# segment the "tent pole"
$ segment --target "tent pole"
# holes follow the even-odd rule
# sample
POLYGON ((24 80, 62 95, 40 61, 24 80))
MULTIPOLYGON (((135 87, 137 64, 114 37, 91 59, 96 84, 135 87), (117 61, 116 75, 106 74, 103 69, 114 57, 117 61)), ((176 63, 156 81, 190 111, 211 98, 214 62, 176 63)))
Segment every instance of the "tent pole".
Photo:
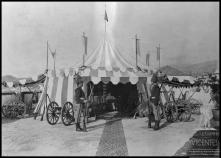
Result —
POLYGON ((159 43, 159 47, 155 47, 157 48, 157 60, 159 60, 159 71, 160 69, 160 48, 161 50, 160 45, 159 43))
POLYGON ((159 45, 159 71, 160 69, 160 43, 159 45))
POLYGON ((85 62, 85 55, 83 53, 83 67, 85 64, 84 65, 85 62))
MULTIPOLYGON (((46 90, 45 97, 46 95, 45 99, 46 99, 43 112, 41 119, 42 122, 43 120, 43 119, 45 112, 45 108, 47 108, 47 84, 46 86, 46 90)), ((46 64, 47 62, 46 67, 46 78, 45 82, 47 82, 48 72, 48 40, 47 42, 47 59, 46 64)))
MULTIPOLYGON (((54 72, 55 70, 55 56, 54 58, 54 72)), ((56 48, 55 50, 55 55, 56 53, 56 48)))
MULTIPOLYGON (((82 38, 83 37, 84 51, 86 48, 85 39, 86 37, 84 31, 83 34, 82 38)), ((85 64, 85 51, 83 54, 83 67, 85 64)))

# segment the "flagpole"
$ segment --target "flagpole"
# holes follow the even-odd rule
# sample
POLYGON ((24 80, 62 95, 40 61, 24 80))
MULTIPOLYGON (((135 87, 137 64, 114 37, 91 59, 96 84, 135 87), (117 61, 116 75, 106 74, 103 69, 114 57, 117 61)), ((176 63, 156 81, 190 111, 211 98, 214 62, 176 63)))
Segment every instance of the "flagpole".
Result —
MULTIPOLYGON (((105 22, 105 36, 104 36, 106 39, 106 20, 104 20, 105 22)), ((105 17, 106 15, 106 1, 105 3, 105 17)))
POLYGON ((159 60, 159 70, 160 68, 160 48, 161 50, 160 45, 159 43, 159 47, 155 47, 157 48, 157 60, 159 60))
POLYGON ((148 50, 148 53, 146 55, 146 64, 148 67, 149 68, 150 63, 149 65, 150 52, 148 50))
POLYGON ((106 19, 105 21, 105 38, 106 36, 106 19))
MULTIPOLYGON (((85 63, 85 51, 83 54, 83 67, 85 63)), ((83 41, 85 45, 85 33, 83 31, 83 41)))
POLYGON ((159 48, 159 71, 160 69, 160 43, 159 46, 158 50, 159 48))
MULTIPOLYGON (((45 98, 45 100, 46 98, 45 103, 42 116, 41 119, 42 122, 43 120, 43 119, 45 112, 45 108, 47 108, 47 86, 46 84, 46 89, 45 98)), ((47 42, 47 54, 46 67, 46 78, 45 82, 47 82, 48 76, 48 40, 47 42)))
POLYGON ((85 59, 85 55, 83 53, 83 65, 84 67, 85 59))
POLYGON ((55 61, 56 49, 55 49, 54 62, 54 72, 55 70, 55 61))

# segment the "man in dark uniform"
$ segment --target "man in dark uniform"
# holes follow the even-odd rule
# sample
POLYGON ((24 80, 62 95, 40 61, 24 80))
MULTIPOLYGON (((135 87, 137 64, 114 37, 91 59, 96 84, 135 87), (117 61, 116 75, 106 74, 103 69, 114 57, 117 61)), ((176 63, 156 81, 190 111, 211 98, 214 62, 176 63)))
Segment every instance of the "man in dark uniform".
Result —
MULTIPOLYGON (((154 114, 155 122, 154 130, 158 130, 159 129, 160 117, 160 109, 159 105, 160 97, 160 86, 159 88, 157 81, 158 83, 158 77, 157 73, 158 72, 154 73, 151 79, 152 84, 151 85, 151 89, 150 89, 151 91, 150 102, 153 114, 154 114)), ((149 127, 149 123, 148 121, 148 125, 149 127)))
POLYGON ((82 90, 83 84, 83 82, 79 76, 77 79, 77 88, 75 90, 75 101, 79 108, 78 107, 77 114, 76 127, 76 131, 86 131, 84 132, 88 131, 86 129, 86 124, 85 122, 87 101, 85 97, 84 91, 82 90), (80 124, 81 114, 83 111, 83 130, 80 126, 80 124))

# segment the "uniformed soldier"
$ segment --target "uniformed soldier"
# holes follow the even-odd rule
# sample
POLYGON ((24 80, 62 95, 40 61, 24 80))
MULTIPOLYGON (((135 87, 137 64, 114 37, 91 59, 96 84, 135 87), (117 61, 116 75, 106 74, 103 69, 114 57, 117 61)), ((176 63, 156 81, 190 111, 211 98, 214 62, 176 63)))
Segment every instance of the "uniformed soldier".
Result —
POLYGON ((84 91, 82 90, 83 84, 83 82, 79 76, 77 79, 77 88, 75 90, 75 101, 78 106, 79 104, 79 108, 77 110, 77 114, 76 127, 76 131, 86 131, 84 132, 88 131, 86 129, 85 117, 86 119, 86 110, 87 106, 86 108, 87 101, 85 97, 84 91), (83 111, 83 130, 80 126, 80 124, 81 114, 83 111))
MULTIPOLYGON (((158 72, 154 73, 151 79, 152 84, 151 85, 151 93, 150 100, 151 104, 150 105, 155 119, 155 123, 154 130, 158 130, 159 129, 160 117, 160 108, 159 104, 160 98, 160 86, 159 88, 157 81, 158 83, 158 77, 157 73, 158 72)), ((150 125, 149 123, 150 123, 152 122, 148 122, 148 125, 149 127, 150 125)), ((149 119, 150 121, 150 118, 149 119)))

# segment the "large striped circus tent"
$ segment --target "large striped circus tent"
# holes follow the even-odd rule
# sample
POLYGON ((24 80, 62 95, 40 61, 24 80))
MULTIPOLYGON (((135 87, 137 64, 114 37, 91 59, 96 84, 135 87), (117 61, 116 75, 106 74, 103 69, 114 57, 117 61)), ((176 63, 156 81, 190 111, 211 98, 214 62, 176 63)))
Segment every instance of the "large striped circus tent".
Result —
POLYGON ((135 65, 133 65, 124 59, 115 47, 113 47, 109 41, 105 38, 97 49, 92 53, 87 56, 85 60, 85 67, 79 70, 80 75, 87 80, 91 80, 94 84, 98 84, 101 80, 104 83, 112 82, 114 84, 118 84, 119 82, 124 84, 128 82, 132 83, 130 84, 135 84, 139 81, 141 81, 145 82, 147 78, 147 73, 143 72, 142 71, 137 69, 135 65))
POLYGON ((146 72, 142 71, 142 68, 140 69, 126 61, 121 55, 111 44, 107 38, 104 38, 100 44, 95 51, 85 56, 85 60, 83 66, 79 66, 75 68, 68 68, 57 71, 49 70, 47 78, 45 81, 44 88, 42 95, 35 109, 35 113, 43 114, 44 108, 46 108, 45 104, 46 98, 46 89, 50 101, 55 101, 61 108, 66 102, 70 102, 74 104, 74 91, 76 88, 74 77, 76 73, 82 77, 84 84, 83 88, 86 96, 90 96, 87 93, 89 88, 88 83, 91 82, 95 85, 99 84, 101 81, 104 85, 110 82, 114 85, 121 83, 123 84, 130 83, 137 86, 138 93, 143 94, 142 98, 147 101, 148 96, 147 95, 149 91, 150 74, 146 72))

